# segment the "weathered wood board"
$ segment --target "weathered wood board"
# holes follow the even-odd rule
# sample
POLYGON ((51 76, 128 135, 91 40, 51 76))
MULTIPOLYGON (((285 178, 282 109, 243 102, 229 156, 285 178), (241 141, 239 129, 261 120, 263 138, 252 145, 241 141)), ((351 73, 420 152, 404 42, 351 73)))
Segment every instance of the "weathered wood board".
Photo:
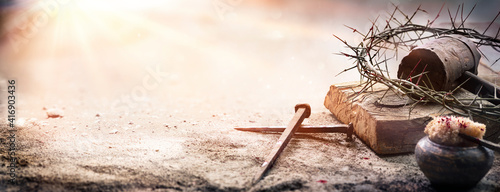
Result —
MULTIPOLYGON (((381 84, 377 84, 367 93, 362 94, 353 99, 356 91, 360 91, 362 87, 349 88, 332 85, 325 99, 324 105, 328 109, 336 116, 338 120, 344 123, 353 123, 355 134, 363 141, 374 151, 378 154, 392 154, 413 152, 416 144, 418 140, 425 136, 424 130, 427 123, 431 120, 433 115, 440 115, 452 113, 444 109, 441 105, 433 104, 418 104, 412 107, 411 104, 407 105, 403 105, 409 99, 398 96, 392 91, 387 91, 387 87, 381 84), (383 97, 382 101, 378 102, 376 101, 383 97), (390 105, 385 105, 389 103, 393 103, 390 105)), ((454 96, 460 97, 473 97, 472 93, 460 89, 454 96)))

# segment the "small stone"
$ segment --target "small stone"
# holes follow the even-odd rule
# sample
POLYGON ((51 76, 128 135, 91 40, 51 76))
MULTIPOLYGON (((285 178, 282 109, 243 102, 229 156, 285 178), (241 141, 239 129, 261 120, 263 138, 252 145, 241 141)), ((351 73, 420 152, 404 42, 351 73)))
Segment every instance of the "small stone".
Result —
POLYGON ((24 166, 23 167, 28 165, 29 164, 27 160, 21 159, 20 159, 18 163, 19 163, 20 166, 24 166))
POLYGON ((114 129, 110 131, 109 134, 117 134, 118 132, 118 130, 116 129, 114 129))
POLYGON ((168 128, 169 126, 170 125, 165 123, 164 126, 168 128))
POLYGON ((99 117, 102 115, 99 113, 98 113, 94 116, 99 117))
POLYGON ((47 113, 48 118, 62 118, 64 115, 64 111, 62 109, 56 108, 51 108, 46 110, 46 115, 47 113))
POLYGON ((24 127, 26 123, 26 119, 24 118, 20 118, 15 121, 15 126, 18 127, 24 127))

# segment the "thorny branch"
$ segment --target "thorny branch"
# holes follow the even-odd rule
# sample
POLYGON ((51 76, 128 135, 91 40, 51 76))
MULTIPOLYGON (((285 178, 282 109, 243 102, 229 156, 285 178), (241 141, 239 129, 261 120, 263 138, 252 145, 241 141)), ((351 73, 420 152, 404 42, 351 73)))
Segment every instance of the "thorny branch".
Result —
MULTIPOLYGON (((421 13, 428 13, 419 6, 413 14, 405 14, 398 6, 394 5, 394 10, 389 15, 384 27, 376 25, 380 17, 379 15, 374 21, 370 21, 372 25, 368 32, 364 34, 357 29, 344 25, 349 29, 363 37, 363 41, 357 45, 351 45, 346 41, 335 35, 333 35, 352 51, 352 53, 346 53, 342 52, 339 54, 354 60, 354 66, 345 69, 341 73, 352 70, 357 69, 362 78, 364 87, 357 95, 367 90, 377 83, 382 83, 400 95, 408 95, 415 103, 430 102, 439 104, 448 110, 462 116, 480 116, 489 120, 500 122, 500 106, 496 106, 483 101, 500 100, 499 98, 481 98, 476 95, 474 98, 457 98, 453 94, 457 89, 450 91, 437 91, 432 88, 412 83, 408 78, 418 78, 419 82, 422 77, 429 79, 426 73, 421 72, 405 79, 392 79, 389 75, 387 65, 388 60, 396 58, 398 49, 411 50, 417 42, 421 42, 426 39, 436 38, 440 36, 453 34, 465 36, 473 41, 478 46, 489 46, 500 53, 500 39, 498 39, 500 29, 496 32, 497 36, 493 37, 485 35, 486 32, 500 15, 500 11, 489 24, 485 31, 480 32, 472 28, 465 27, 466 21, 472 13, 476 6, 474 5, 468 14, 464 17, 464 4, 460 5, 454 15, 447 9, 452 25, 448 28, 431 27, 439 17, 444 6, 443 5, 435 18, 424 25, 414 23, 411 21, 421 13), (388 51, 395 55, 387 57, 388 51), (460 24, 455 25, 458 18, 460 20, 460 24), (398 17, 404 17, 399 20, 398 17), (458 16, 460 11, 460 18, 458 16)), ((500 131, 500 129, 496 128, 495 134, 500 131)), ((499 58, 492 65, 500 60, 499 58)))

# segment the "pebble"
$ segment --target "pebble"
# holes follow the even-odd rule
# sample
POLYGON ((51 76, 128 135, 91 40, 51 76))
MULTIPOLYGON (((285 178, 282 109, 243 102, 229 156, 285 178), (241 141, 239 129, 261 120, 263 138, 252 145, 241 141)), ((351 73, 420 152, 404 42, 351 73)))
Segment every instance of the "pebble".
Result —
POLYGON ((24 118, 20 118, 15 121, 15 126, 18 127, 24 127, 26 122, 26 119, 24 118))
POLYGON ((114 134, 118 133, 118 130, 117 129, 113 129, 113 130, 108 133, 110 134, 114 134))
POLYGON ((48 118, 62 118, 64 115, 64 111, 62 109, 56 108, 51 108, 46 110, 46 115, 47 113, 48 118))

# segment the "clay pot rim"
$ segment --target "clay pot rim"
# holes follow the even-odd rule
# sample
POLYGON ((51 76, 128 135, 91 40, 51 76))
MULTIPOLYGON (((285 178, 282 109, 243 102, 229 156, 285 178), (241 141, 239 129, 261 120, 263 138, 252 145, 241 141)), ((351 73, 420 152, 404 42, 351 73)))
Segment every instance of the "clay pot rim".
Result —
POLYGON ((471 143, 475 145, 467 146, 449 145, 440 144, 436 142, 435 143, 432 139, 431 140, 427 134, 423 139, 424 139, 428 140, 430 144, 435 146, 437 147, 450 149, 466 151, 467 150, 472 150, 480 147, 476 144, 475 143, 469 142, 467 143, 471 143))

